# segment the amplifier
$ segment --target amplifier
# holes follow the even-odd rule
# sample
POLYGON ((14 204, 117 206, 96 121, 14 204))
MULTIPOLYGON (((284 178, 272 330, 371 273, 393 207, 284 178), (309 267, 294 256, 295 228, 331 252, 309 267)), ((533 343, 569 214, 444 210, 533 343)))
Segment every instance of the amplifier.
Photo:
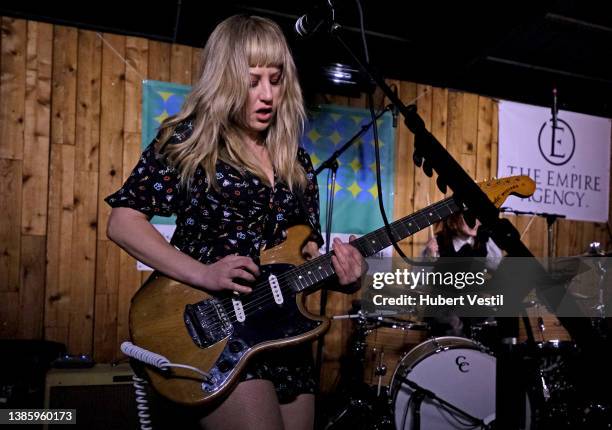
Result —
POLYGON ((133 372, 128 364, 121 364, 114 366, 107 364, 97 364, 91 368, 81 369, 51 369, 46 375, 45 400, 44 408, 61 409, 76 409, 76 427, 89 430, 102 429, 138 429, 138 421, 134 389, 132 383, 133 372))

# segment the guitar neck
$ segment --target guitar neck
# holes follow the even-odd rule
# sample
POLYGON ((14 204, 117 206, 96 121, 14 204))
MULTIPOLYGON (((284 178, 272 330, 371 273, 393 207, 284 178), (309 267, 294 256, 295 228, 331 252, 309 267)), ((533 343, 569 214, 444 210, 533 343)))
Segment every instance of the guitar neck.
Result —
MULTIPOLYGON (((390 224, 390 229, 395 241, 399 241, 416 233, 462 210, 451 196, 417 212, 400 219, 390 224)), ((325 254, 290 270, 289 272, 294 280, 293 287, 297 292, 303 291, 316 285, 332 277, 335 273, 329 254, 325 254)), ((391 242, 384 226, 351 242, 354 247, 365 257, 371 256, 390 246, 391 242)))

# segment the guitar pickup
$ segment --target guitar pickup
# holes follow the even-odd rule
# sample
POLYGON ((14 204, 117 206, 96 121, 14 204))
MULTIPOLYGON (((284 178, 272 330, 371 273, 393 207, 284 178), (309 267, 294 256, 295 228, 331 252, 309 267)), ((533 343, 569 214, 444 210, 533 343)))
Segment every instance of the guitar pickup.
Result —
POLYGON ((185 306, 184 317, 184 321, 189 334, 196 345, 201 348, 206 348, 230 336, 233 332, 233 326, 225 310, 220 302, 215 298, 211 298, 194 304, 189 304, 185 306))

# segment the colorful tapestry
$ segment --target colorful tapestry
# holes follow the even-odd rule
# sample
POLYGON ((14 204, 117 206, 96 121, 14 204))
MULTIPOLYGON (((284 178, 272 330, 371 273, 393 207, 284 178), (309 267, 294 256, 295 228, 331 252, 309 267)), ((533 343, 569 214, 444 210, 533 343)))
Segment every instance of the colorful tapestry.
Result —
MULTIPOLYGON (((179 112, 186 96, 192 88, 190 86, 159 81, 149 80, 143 81, 142 129, 142 135, 141 146, 143 150, 148 146, 155 137, 159 127, 164 119, 179 112)), ((164 217, 154 216, 151 221, 154 224, 162 224, 175 225, 175 217, 164 217)))
MULTIPOLYGON (((340 156, 335 191, 332 231, 336 233, 364 234, 383 226, 378 203, 378 188, 376 182, 376 176, 373 132, 370 127, 366 133, 340 156)), ((302 144, 310 154, 315 168, 339 149, 365 125, 371 121, 370 111, 366 109, 325 105, 309 111, 309 121, 302 140, 302 144)), ((381 169, 381 184, 383 188, 383 201, 388 218, 392 220, 393 209, 394 147, 395 138, 391 114, 387 112, 377 121, 380 147, 381 169)), ((325 232, 325 216, 328 191, 327 182, 327 169, 319 174, 318 181, 320 187, 322 228, 325 232)))

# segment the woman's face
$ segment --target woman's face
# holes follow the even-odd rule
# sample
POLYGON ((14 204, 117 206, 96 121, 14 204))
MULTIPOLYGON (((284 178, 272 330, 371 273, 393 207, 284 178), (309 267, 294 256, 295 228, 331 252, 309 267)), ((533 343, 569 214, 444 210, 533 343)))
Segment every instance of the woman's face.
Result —
POLYGON ((280 94, 282 75, 282 70, 277 67, 249 67, 250 79, 250 84, 246 116, 249 132, 259 134, 267 129, 271 123, 275 114, 280 94))

